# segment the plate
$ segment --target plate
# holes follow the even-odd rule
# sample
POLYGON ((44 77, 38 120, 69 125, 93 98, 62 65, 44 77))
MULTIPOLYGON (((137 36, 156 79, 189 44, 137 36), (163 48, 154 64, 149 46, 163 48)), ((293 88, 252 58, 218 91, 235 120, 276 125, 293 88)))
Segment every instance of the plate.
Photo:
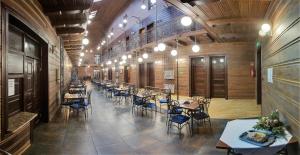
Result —
POLYGON ((247 142, 254 145, 262 147, 266 147, 274 143, 276 139, 277 138, 273 135, 269 133, 258 131, 253 130, 249 130, 249 131, 242 133, 239 137, 240 140, 247 142), (266 134, 267 134, 267 138, 268 140, 262 143, 255 141, 252 140, 247 137, 248 136, 248 132, 260 132, 266 134))

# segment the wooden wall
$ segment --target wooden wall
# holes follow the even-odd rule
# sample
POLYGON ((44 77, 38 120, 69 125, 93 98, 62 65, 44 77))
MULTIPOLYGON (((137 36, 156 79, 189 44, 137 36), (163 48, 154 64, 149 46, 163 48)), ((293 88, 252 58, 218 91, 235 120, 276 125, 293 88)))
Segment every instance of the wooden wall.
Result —
POLYGON ((88 76, 91 77, 93 76, 93 72, 94 68, 93 67, 89 67, 81 66, 83 67, 78 67, 78 78, 80 79, 84 79, 82 78, 88 76))
POLYGON ((66 51, 64 51, 64 84, 65 88, 68 87, 69 84, 71 80, 71 76, 72 68, 73 66, 70 58, 66 51))
MULTIPOLYGON (((222 55, 226 56, 227 61, 228 79, 228 98, 246 98, 255 99, 255 78, 250 76, 250 64, 255 62, 255 44, 252 42, 233 42, 231 43, 223 43, 201 44, 201 51, 198 53, 193 53, 191 50, 191 46, 183 46, 178 49, 179 65, 179 94, 188 96, 190 93, 190 58, 198 56, 218 55, 222 55)), ((176 84, 176 58, 170 56, 170 49, 169 49, 162 53, 151 54, 148 60, 143 62, 154 62, 155 72, 155 87, 163 88, 164 84, 176 84), (175 80, 164 80, 163 75, 163 71, 168 69, 174 70, 175 76, 175 80)), ((134 70, 131 76, 136 77, 134 70)))
POLYGON ((273 36, 263 38, 262 45, 262 74, 263 78, 262 85, 262 112, 264 115, 269 114, 273 109, 278 109, 282 115, 282 117, 288 124, 291 128, 292 133, 300 140, 300 94, 299 96, 300 88, 300 49, 300 16, 299 12, 300 4, 300 0, 288 0, 290 1, 281 0, 273 4, 274 7, 270 9, 269 19, 271 20, 273 36), (267 68, 273 68, 273 84, 267 81, 267 68))
MULTIPOLYGON (((43 13, 38 1, 33 0, 29 1, 11 0, 1 0, 2 4, 0 5, 4 6, 4 5, 11 9, 17 16, 23 20, 28 27, 29 27, 48 43, 49 48, 48 57, 48 65, 49 73, 48 71, 49 96, 48 100, 49 108, 49 120, 51 120, 56 112, 58 108, 59 104, 59 96, 58 98, 59 90, 59 81, 57 81, 57 73, 59 79, 60 67, 59 68, 60 60, 60 55, 59 51, 60 43, 59 39, 49 20, 43 13)), ((5 81, 1 80, 0 85, 5 81)))

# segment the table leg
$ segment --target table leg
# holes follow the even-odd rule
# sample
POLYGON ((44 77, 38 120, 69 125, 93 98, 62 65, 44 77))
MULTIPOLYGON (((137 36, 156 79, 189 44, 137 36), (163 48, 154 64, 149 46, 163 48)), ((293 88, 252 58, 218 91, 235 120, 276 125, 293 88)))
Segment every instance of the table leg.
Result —
POLYGON ((193 128, 194 130, 193 123, 193 111, 191 111, 191 134, 193 137, 193 130, 194 132, 193 128))

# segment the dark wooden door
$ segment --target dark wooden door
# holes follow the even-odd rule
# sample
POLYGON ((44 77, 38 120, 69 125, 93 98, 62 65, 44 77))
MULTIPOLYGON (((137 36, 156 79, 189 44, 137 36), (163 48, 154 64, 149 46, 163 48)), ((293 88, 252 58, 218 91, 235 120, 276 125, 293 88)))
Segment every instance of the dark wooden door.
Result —
POLYGON ((208 82, 208 67, 207 62, 206 62, 204 57, 198 57, 196 58, 192 58, 191 63, 191 95, 194 96, 208 96, 208 90, 207 92, 208 82))
POLYGON ((154 67, 153 63, 147 63, 147 86, 155 87, 155 76, 154 67))
POLYGON ((145 71, 144 64, 139 64, 139 86, 140 88, 144 88, 145 86, 145 71))
POLYGON ((112 80, 112 69, 110 67, 108 70, 108 80, 112 80))
POLYGON ((125 83, 129 83, 130 79, 130 73, 129 75, 130 71, 129 72, 130 68, 129 66, 125 66, 124 71, 124 81, 125 83))
POLYGON ((32 112, 34 112, 34 78, 34 60, 30 58, 26 57, 25 62, 25 66, 24 70, 25 72, 24 89, 24 99, 25 111, 32 112))
POLYGON ((211 81, 210 87, 211 97, 221 98, 225 98, 227 97, 226 79, 226 64, 225 57, 223 56, 213 56, 215 57, 211 57, 210 66, 211 64, 211 70, 210 83, 211 81))
POLYGON ((33 111, 38 114, 38 118, 37 120, 41 119, 43 117, 42 106, 41 95, 42 97, 41 90, 41 78, 40 61, 38 60, 34 60, 33 77, 34 81, 34 85, 33 89, 34 93, 33 98, 33 111))

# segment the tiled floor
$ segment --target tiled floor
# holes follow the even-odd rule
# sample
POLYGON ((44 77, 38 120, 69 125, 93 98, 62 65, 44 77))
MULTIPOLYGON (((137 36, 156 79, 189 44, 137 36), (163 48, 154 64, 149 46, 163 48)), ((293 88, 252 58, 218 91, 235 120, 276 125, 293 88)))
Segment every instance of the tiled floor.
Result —
POLYGON ((192 137, 188 135, 186 130, 183 128, 183 134, 180 138, 177 131, 174 127, 170 134, 167 134, 167 129, 165 123, 165 115, 158 113, 152 113, 142 117, 140 113, 131 114, 131 105, 121 105, 115 104, 111 101, 105 98, 97 91, 92 92, 93 113, 89 116, 88 120, 84 120, 83 114, 78 116, 74 113, 71 113, 70 119, 65 122, 60 112, 55 118, 53 122, 45 124, 40 124, 34 131, 34 140, 32 146, 24 154, 31 155, 98 155, 133 154, 154 154, 171 155, 184 154, 182 155, 192 154, 211 155, 226 154, 226 151, 216 149, 215 146, 219 138, 226 123, 226 120, 212 119, 212 129, 200 126, 196 130, 196 134, 192 137))

